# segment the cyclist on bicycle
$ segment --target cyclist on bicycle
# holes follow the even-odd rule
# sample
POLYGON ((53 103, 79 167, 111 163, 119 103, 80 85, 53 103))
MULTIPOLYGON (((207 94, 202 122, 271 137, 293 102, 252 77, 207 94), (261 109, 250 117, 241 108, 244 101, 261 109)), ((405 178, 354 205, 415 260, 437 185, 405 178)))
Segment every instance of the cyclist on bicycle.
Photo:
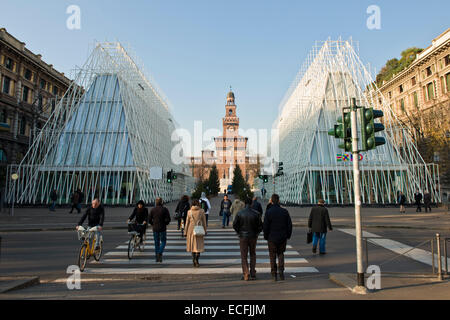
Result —
POLYGON ((100 203, 99 199, 94 199, 91 206, 87 209, 85 213, 81 218, 76 228, 78 231, 78 227, 82 225, 87 216, 88 220, 88 224, 89 228, 98 226, 96 233, 96 250, 99 246, 99 239, 101 239, 101 233, 104 221, 105 212, 104 208, 100 203))
POLYGON ((132 230, 134 230, 139 233, 140 241, 141 244, 143 241, 143 236, 146 230, 148 223, 148 216, 149 216, 147 207, 146 209, 145 204, 143 200, 140 200, 137 204, 136 208, 133 211, 127 222, 128 223, 130 223, 135 218, 133 228, 132 230))

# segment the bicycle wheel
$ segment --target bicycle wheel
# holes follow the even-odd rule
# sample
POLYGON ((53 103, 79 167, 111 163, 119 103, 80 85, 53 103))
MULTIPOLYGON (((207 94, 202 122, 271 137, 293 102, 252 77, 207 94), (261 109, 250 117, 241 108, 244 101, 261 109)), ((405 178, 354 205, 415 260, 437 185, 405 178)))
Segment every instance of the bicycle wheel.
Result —
POLYGON ((139 244, 139 249, 142 253, 144 251, 146 238, 146 234, 145 233, 143 234, 142 243, 139 244))
POLYGON ((85 267, 87 263, 87 253, 88 249, 86 244, 83 244, 80 249, 79 251, 78 260, 78 265, 80 269, 81 272, 84 271, 85 267))
POLYGON ((94 252, 94 259, 97 261, 99 261, 101 257, 103 250, 103 242, 104 241, 100 240, 99 247, 94 252))
POLYGON ((135 247, 135 237, 134 235, 132 236, 131 237, 129 241, 128 248, 128 258, 131 259, 132 259, 134 253, 135 247))

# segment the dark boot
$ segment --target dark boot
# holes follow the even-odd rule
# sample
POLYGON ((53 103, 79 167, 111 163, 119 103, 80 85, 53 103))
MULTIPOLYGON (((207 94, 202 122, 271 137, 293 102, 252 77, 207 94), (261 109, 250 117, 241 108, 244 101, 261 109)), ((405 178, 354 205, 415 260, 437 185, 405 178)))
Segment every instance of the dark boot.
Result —
POLYGON ((196 253, 193 252, 192 254, 193 262, 193 266, 196 267, 196 253))
POLYGON ((162 263, 162 253, 160 253, 159 256, 159 262, 162 263))
POLYGON ((196 253, 196 259, 195 257, 196 267, 199 267, 199 261, 200 253, 196 253))
POLYGON ((276 274, 272 274, 272 279, 273 281, 277 281, 277 274, 275 273, 276 274))
POLYGON ((280 280, 283 281, 285 280, 284 274, 285 273, 281 271, 279 274, 280 280))

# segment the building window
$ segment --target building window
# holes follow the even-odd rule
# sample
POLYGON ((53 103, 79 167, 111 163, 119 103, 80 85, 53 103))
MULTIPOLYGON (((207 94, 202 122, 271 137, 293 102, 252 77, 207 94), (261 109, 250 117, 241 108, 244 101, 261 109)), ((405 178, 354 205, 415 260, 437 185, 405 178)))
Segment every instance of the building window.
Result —
POLYGON ((5 76, 3 78, 3 86, 2 91, 3 93, 10 94, 10 90, 11 80, 9 77, 5 76))
POLYGON ((5 62, 5 67, 10 70, 12 71, 13 69, 14 63, 12 59, 8 57, 6 57, 5 62))
POLYGON ((47 82, 43 79, 41 79, 40 83, 40 87, 41 89, 45 89, 46 83, 47 82))
POLYGON ((417 92, 414 92, 413 97, 414 102, 414 106, 417 108, 419 106, 418 103, 418 96, 417 92))
POLYGON ((7 161, 6 152, 2 149, 0 149, 0 163, 7 163, 7 161))
POLYGON ((400 85, 399 88, 399 93, 403 93, 403 85, 400 85))
POLYGON ((404 99, 401 99, 400 102, 400 109, 401 109, 404 114, 405 112, 405 106, 404 99))
POLYGON ((43 111, 42 110, 43 104, 43 99, 42 95, 39 95, 38 98, 38 106, 39 110, 43 111))
POLYGON ((58 95, 58 87, 57 86, 53 86, 53 95, 56 95, 54 96, 58 95))
POLYGON ((0 113, 0 123, 7 123, 7 114, 6 110, 2 110, 0 113))
POLYGON ((414 76, 411 80, 411 82, 412 86, 416 85, 416 77, 414 76))
POLYGON ((427 77, 431 76, 432 74, 431 66, 426 68, 426 73, 427 77))
POLYGON ((427 84, 427 88, 428 100, 434 99, 435 97, 434 93, 434 89, 433 82, 431 82, 427 84))
POLYGON ((450 65, 450 54, 446 56, 445 55, 444 61, 445 59, 445 66, 446 66, 450 65))
POLYGON ((23 93, 22 100, 26 102, 28 102, 29 96, 29 88, 26 86, 24 86, 23 89, 23 93))
POLYGON ((392 96, 392 92, 388 92, 388 96, 391 100, 392 96))
POLYGON ((32 78, 32 73, 30 69, 25 69, 24 75, 25 79, 29 80, 30 82, 32 78))
POLYGON ((448 93, 450 90, 450 73, 447 73, 446 76, 446 87, 448 93))
POLYGON ((19 130, 19 134, 24 135, 25 135, 26 124, 26 120, 25 117, 22 117, 20 123, 19 130))

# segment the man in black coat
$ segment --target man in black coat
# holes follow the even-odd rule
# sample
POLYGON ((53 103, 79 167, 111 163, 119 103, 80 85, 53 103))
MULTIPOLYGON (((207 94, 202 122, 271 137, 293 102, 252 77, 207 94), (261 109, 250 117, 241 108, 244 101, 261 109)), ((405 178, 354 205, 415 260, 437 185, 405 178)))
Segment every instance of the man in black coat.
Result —
POLYGON ((94 199, 91 206, 87 209, 84 215, 83 215, 78 223, 77 229, 78 231, 78 226, 82 225, 86 218, 88 218, 88 224, 89 228, 95 227, 97 226, 98 228, 96 234, 96 249, 99 245, 99 240, 97 239, 101 239, 101 233, 104 221, 105 213, 104 207, 101 205, 99 199, 94 199))
POLYGON ((331 232, 332 228, 329 216, 328 211, 324 206, 325 202, 321 198, 318 202, 318 206, 313 208, 310 213, 308 224, 309 229, 313 234, 313 253, 316 253, 318 240, 320 240, 319 251, 320 254, 326 254, 326 243, 327 227, 331 232))
POLYGON ((262 217, 263 211, 261 204, 257 201, 257 197, 255 196, 253 199, 252 205, 252 209, 256 210, 255 211, 259 212, 261 217, 262 217))
POLYGON ((418 189, 417 188, 415 195, 414 193, 415 203, 417 206, 416 212, 421 212, 421 205, 422 197, 423 197, 421 193, 420 193, 418 189))
POLYGON ((149 219, 149 223, 153 226, 153 230, 155 249, 156 262, 162 262, 162 256, 164 249, 166 245, 167 237, 167 225, 171 222, 170 214, 167 208, 163 206, 163 202, 162 198, 157 198, 155 202, 156 206, 150 211, 149 219))
POLYGON ((423 199, 424 201, 425 212, 428 212, 428 208, 431 213, 431 195, 428 191, 427 189, 424 193, 423 199))
POLYGON ((259 234, 262 230, 262 222, 258 212, 251 208, 252 199, 246 196, 245 201, 246 208, 238 212, 233 222, 233 228, 239 236, 240 240, 240 246, 241 256, 243 275, 242 279, 247 281, 256 279, 256 245, 259 234), (250 252, 250 273, 247 259, 249 250, 250 252))
POLYGON ((279 197, 277 194, 273 194, 271 198, 272 205, 266 212, 263 226, 264 234, 264 238, 268 241, 268 245, 271 268, 272 279, 277 282, 277 269, 276 258, 278 255, 278 271, 280 276, 280 280, 284 280, 284 253, 286 249, 287 241, 291 237, 292 231, 292 222, 289 213, 286 209, 280 207, 279 202, 279 197))

